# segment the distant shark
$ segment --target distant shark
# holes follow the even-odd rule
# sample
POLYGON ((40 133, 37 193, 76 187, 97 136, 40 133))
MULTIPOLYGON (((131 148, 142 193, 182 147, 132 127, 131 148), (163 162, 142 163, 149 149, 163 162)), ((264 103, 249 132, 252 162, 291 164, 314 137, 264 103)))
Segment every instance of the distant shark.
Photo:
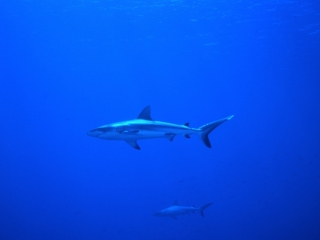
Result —
POLYGON ((211 148, 211 144, 208 137, 209 133, 221 124, 226 121, 230 120, 233 116, 233 115, 204 125, 199 128, 193 128, 189 127, 189 123, 182 125, 158 121, 153 120, 150 115, 150 106, 146 106, 142 111, 136 119, 125 121, 113 123, 101 126, 92 130, 87 133, 87 135, 107 140, 122 140, 124 141, 136 149, 140 150, 137 140, 156 138, 166 138, 172 141, 176 135, 183 135, 187 138, 190 138, 189 134, 198 134, 204 143, 207 147, 211 148))
POLYGON ((158 212, 154 214, 154 216, 165 217, 171 217, 175 219, 177 219, 177 216, 180 215, 188 214, 190 212, 194 212, 199 211, 202 217, 204 217, 203 211, 213 203, 209 203, 204 205, 200 207, 197 207, 179 206, 176 200, 173 205, 158 212))

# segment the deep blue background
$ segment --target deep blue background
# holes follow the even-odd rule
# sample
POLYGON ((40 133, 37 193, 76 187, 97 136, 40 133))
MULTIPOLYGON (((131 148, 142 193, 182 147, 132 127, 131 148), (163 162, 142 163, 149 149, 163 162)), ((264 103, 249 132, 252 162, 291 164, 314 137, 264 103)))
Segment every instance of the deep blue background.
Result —
POLYGON ((320 7, 316 0, 208 1, 168 1, 120 1, 61 1, 16 1, 1 1, 0 8, 0 214, 0 239, 309 239, 320 239, 320 126, 320 7), (189 139, 178 137, 172 142, 162 139, 139 141, 142 151, 137 151, 123 142, 98 140, 87 136, 86 131, 104 124, 136 117, 145 106, 151 104, 153 119, 183 124, 188 121, 195 127, 235 113, 234 118, 210 134, 213 149, 206 148, 196 135, 189 139), (153 213, 171 205, 176 198, 181 205, 199 206, 212 201, 203 218, 198 214, 182 216, 177 219, 153 217, 153 213))

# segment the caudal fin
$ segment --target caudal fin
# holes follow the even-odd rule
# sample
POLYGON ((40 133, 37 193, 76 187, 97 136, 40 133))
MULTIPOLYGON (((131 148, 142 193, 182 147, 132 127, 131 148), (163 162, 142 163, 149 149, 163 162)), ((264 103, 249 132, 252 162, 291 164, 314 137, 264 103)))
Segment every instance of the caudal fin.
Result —
POLYGON ((199 210, 202 217, 204 217, 203 210, 204 212, 204 208, 205 209, 211 205, 213 204, 211 203, 207 203, 209 204, 206 204, 200 207, 199 210))
POLYGON ((224 122, 230 120, 235 115, 233 115, 226 118, 221 119, 214 122, 210 123, 204 125, 199 128, 201 131, 200 136, 202 140, 207 147, 211 148, 211 144, 209 139, 208 136, 214 129, 224 122))

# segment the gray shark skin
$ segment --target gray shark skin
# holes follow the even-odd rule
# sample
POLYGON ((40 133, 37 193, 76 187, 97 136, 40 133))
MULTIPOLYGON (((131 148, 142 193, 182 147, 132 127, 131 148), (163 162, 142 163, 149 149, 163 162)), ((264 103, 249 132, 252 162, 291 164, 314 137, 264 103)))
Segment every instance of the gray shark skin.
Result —
POLYGON ((198 128, 193 128, 189 127, 189 123, 182 125, 158 121, 153 120, 150 115, 150 106, 146 106, 142 111, 136 119, 125 121, 113 123, 101 126, 92 130, 86 133, 87 135, 98 138, 108 140, 122 140, 124 141, 136 149, 140 150, 137 140, 149 139, 156 138, 166 138, 172 141, 176 135, 183 135, 187 138, 190 138, 189 134, 195 134, 199 135, 202 140, 207 147, 211 148, 211 144, 209 140, 208 135, 217 127, 224 122, 230 120, 233 116, 233 115, 204 125, 198 128))
POLYGON ((199 207, 180 206, 179 206, 176 200, 173 205, 158 212, 154 214, 154 216, 163 217, 171 217, 175 219, 177 219, 177 216, 187 214, 191 212, 194 213, 198 211, 199 211, 202 217, 204 217, 203 211, 213 203, 209 203, 199 207))

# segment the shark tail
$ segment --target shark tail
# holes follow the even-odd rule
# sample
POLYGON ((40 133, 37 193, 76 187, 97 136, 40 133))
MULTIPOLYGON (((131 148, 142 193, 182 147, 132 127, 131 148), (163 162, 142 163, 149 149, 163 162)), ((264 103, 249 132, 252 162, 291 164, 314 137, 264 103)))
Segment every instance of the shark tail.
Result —
POLYGON ((214 203, 210 203, 206 204, 200 207, 199 210, 202 217, 204 217, 203 210, 204 212, 204 208, 205 209, 213 204, 214 203))
POLYGON ((226 121, 230 120, 234 115, 227 117, 204 125, 199 128, 201 130, 200 135, 201 138, 204 143, 207 147, 211 148, 211 144, 209 139, 208 136, 213 130, 221 124, 225 122, 226 121))

